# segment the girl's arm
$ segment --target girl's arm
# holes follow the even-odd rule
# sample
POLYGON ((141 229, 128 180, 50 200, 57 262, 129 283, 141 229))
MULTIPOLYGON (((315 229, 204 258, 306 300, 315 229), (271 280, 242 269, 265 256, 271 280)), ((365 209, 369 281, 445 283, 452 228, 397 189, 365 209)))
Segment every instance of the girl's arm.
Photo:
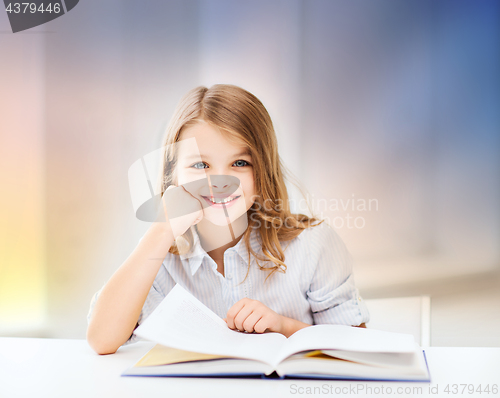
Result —
MULTIPOLYGON (((283 320, 282 321, 282 327, 280 333, 284 334, 286 337, 290 337, 291 335, 297 331, 306 327, 311 326, 310 324, 307 324, 300 321, 296 320, 295 319, 282 316, 283 320)), ((358 326, 353 326, 355 327, 366 328, 366 327, 365 323, 362 323, 358 326)))
POLYGON ((161 265, 169 250, 174 240, 171 230, 158 223, 154 223, 148 230, 131 254, 113 275, 103 288, 96 301, 87 331, 87 340, 92 349, 99 354, 108 354, 113 353, 128 340, 136 326, 138 319, 147 296, 161 265))
POLYGON ((282 321, 282 327, 280 333, 284 335, 288 338, 289 337, 297 331, 306 327, 312 326, 311 325, 294 319, 283 316, 282 315, 283 320, 282 321))
POLYGON ((99 354, 109 354, 114 352, 129 339, 136 326, 143 306, 157 274, 176 236, 182 235, 190 226, 199 222, 203 216, 201 204, 181 186, 175 190, 173 186, 166 190, 170 193, 163 196, 162 200, 164 213, 163 217, 166 222, 154 222, 132 253, 112 276, 101 291, 95 303, 87 331, 87 340, 90 346, 99 354), (168 209, 180 209, 189 209, 189 214, 169 220, 168 215, 168 209), (198 206, 198 211, 193 211, 198 206))

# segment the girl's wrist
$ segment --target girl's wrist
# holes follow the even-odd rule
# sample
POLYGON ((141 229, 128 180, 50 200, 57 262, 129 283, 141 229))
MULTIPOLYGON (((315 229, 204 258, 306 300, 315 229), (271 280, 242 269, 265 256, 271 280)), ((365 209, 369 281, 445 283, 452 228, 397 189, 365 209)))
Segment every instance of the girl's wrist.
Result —
POLYGON ((147 231, 146 234, 154 235, 154 236, 166 238, 172 238, 173 241, 175 238, 173 235, 172 230, 170 227, 168 222, 154 222, 147 231))
POLYGON ((280 315, 281 319, 281 329, 280 333, 284 335, 288 338, 289 337, 297 331, 306 327, 311 326, 311 325, 305 323, 291 318, 280 315))
POLYGON ((159 225, 159 223, 153 223, 144 235, 143 239, 149 242, 153 247, 163 248, 167 253, 174 241, 174 238, 171 229, 167 226, 163 225, 159 225))

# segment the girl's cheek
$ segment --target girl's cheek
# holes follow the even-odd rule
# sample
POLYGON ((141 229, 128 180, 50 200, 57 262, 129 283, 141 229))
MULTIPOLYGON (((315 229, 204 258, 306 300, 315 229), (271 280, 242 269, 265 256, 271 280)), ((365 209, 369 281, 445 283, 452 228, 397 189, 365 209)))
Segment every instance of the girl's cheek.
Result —
POLYGON ((243 188, 248 189, 252 187, 254 182, 253 173, 243 173, 237 176, 240 181, 240 182, 243 187, 243 188))
POLYGON ((177 178, 178 176, 177 182, 180 183, 176 185, 179 185, 185 184, 187 183, 204 178, 205 178, 205 173, 187 171, 183 171, 178 173, 177 178))

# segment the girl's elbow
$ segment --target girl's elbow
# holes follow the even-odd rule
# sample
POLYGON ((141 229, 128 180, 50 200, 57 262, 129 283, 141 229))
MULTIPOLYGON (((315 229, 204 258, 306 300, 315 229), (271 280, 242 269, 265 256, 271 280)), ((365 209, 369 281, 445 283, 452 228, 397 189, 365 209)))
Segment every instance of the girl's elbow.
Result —
POLYGON ((115 344, 117 343, 107 341, 100 336, 95 336, 90 327, 87 329, 86 340, 89 345, 97 354, 102 355, 114 354, 118 349, 120 345, 115 344))
POLYGON ((89 345, 97 354, 102 355, 114 354, 117 350, 119 348, 113 345, 104 344, 100 342, 92 340, 87 338, 87 341, 89 345))

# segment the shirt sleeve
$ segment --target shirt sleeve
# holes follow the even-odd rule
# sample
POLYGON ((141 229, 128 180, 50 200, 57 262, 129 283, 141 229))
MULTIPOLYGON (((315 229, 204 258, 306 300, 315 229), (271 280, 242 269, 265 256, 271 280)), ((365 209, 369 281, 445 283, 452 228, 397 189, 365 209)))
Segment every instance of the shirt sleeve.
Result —
POLYGON ((315 267, 307 296, 313 315, 314 324, 340 324, 356 326, 369 321, 369 312, 355 285, 352 267, 352 258, 343 242, 333 228, 324 223, 313 228, 312 235, 309 243, 311 260, 315 267))

